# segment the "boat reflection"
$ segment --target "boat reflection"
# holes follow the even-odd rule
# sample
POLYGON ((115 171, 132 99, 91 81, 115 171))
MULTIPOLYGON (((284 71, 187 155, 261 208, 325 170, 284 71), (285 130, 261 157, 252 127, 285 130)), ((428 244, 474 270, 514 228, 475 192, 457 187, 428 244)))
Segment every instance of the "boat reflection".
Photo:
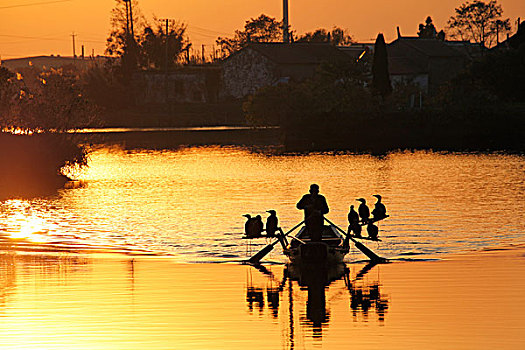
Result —
POLYGON ((363 278, 378 265, 374 263, 369 263, 361 267, 353 276, 350 268, 345 264, 339 264, 326 267, 312 264, 289 264, 278 271, 273 268, 267 268, 261 265, 253 266, 263 275, 266 286, 262 287, 261 282, 255 284, 251 271, 248 277, 246 292, 246 299, 248 310, 252 315, 256 309, 259 316, 263 315, 266 309, 272 318, 276 319, 288 317, 287 324, 290 346, 294 345, 294 334, 295 324, 298 320, 301 326, 311 330, 313 338, 322 338, 323 330, 330 324, 330 305, 332 300, 344 298, 348 301, 348 317, 355 322, 368 322, 371 314, 376 314, 378 322, 383 323, 389 307, 389 301, 388 296, 381 292, 381 285, 379 281, 373 278, 363 278), (304 309, 296 311, 297 307, 293 304, 306 304, 304 309))

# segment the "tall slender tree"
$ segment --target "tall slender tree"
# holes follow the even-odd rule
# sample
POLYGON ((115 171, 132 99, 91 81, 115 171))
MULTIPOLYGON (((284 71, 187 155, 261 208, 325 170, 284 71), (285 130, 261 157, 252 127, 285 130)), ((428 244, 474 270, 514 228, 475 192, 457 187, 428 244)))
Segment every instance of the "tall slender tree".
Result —
POLYGON ((377 92, 384 99, 391 94, 392 90, 388 66, 388 56, 387 49, 383 34, 379 33, 376 39, 374 47, 374 53, 372 69, 373 78, 372 82, 372 86, 373 90, 377 92))

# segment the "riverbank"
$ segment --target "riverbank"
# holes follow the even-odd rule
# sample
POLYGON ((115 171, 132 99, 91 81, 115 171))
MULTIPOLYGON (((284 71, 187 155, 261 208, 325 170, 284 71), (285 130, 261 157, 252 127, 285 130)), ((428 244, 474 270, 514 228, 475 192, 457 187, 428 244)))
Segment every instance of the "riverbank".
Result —
POLYGON ((85 165, 87 161, 85 150, 72 141, 67 135, 55 134, 14 135, 10 133, 0 132, 0 199, 19 197, 33 197, 51 194, 59 188, 63 187, 69 179, 61 173, 62 167, 69 165, 85 165))
POLYGON ((251 267, 233 264, 177 264, 168 258, 144 258, 119 255, 36 254, 0 253, 0 348, 81 349, 166 349, 170 348, 243 349, 250 347, 256 349, 296 348, 363 349, 377 348, 402 349, 409 347, 425 349, 518 349, 524 341, 525 315, 525 248, 521 246, 461 255, 448 255, 444 260, 401 262, 375 266, 363 273, 365 264, 348 264, 351 289, 342 279, 332 282, 319 300, 310 288, 300 288, 296 281, 285 282, 279 292, 279 284, 283 281, 284 267, 280 265, 266 266, 271 275, 266 275, 251 267), (369 306, 352 298, 359 289, 363 295, 379 294, 369 306), (316 323, 316 315, 325 315, 316 323))
POLYGON ((366 114, 338 113, 321 115, 297 116, 283 122, 284 149, 289 152, 320 151, 333 151, 342 150, 361 153, 383 154, 398 150, 426 150, 460 152, 494 152, 503 151, 513 153, 525 152, 525 112, 523 108, 515 111, 485 112, 467 114, 428 110, 420 110, 366 114))

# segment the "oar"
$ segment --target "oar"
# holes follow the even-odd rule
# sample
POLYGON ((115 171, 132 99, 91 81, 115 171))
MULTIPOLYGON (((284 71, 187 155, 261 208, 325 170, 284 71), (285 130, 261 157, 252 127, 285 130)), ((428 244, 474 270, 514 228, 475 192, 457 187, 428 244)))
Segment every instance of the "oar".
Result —
MULTIPOLYGON (((274 247, 279 241, 280 240, 275 240, 277 241, 272 242, 262 249, 248 260, 248 262, 254 264, 258 264, 262 258, 263 259, 270 251, 272 251, 274 247)), ((301 222, 295 226, 285 234, 284 233, 283 237, 289 236, 288 235, 304 223, 304 221, 301 222)))
POLYGON ((359 250, 368 257, 371 261, 376 262, 382 262, 386 261, 386 259, 379 256, 367 247, 349 235, 336 225, 329 220, 330 219, 325 218, 326 221, 333 226, 339 231, 346 237, 350 239, 359 250))

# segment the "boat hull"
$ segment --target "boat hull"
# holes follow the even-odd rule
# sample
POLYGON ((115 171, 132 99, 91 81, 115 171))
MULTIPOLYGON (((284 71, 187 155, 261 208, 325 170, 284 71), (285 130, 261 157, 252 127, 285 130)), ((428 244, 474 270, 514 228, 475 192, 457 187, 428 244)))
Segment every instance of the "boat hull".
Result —
POLYGON ((322 240, 319 242, 311 241, 310 237, 305 227, 303 227, 283 252, 289 259, 291 263, 313 263, 318 264, 333 265, 342 263, 346 254, 349 252, 349 247, 344 245, 344 238, 340 235, 338 231, 331 226, 325 226, 322 233, 322 240))
POLYGON ((345 256, 350 250, 341 246, 331 246, 322 242, 308 242, 310 243, 303 244, 297 247, 284 250, 284 254, 289 258, 290 262, 294 264, 311 263, 331 265, 339 264, 343 262, 345 256))

